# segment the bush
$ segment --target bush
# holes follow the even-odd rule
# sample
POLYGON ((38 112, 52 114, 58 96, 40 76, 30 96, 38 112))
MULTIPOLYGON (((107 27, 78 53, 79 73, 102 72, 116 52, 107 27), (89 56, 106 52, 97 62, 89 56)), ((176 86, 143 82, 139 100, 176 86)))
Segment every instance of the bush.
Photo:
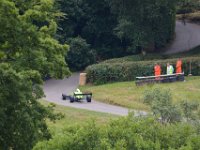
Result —
POLYGON ((153 113, 154 117, 158 119, 159 121, 163 123, 167 123, 180 122, 180 121, 185 122, 196 124, 199 124, 200 122, 200 103, 196 101, 192 102, 190 102, 186 100, 182 101, 179 103, 174 104, 172 101, 172 94, 170 90, 166 89, 154 88, 156 89, 145 91, 143 98, 144 102, 145 103, 150 106, 151 110, 153 113))
POLYGON ((196 126, 185 123, 167 124, 163 125, 156 121, 152 118, 147 117, 146 119, 142 118, 136 118, 131 115, 115 120, 111 121, 108 125, 102 126, 98 126, 91 122, 85 125, 74 126, 68 128, 61 134, 57 135, 49 141, 43 141, 37 144, 37 146, 32 150, 48 150, 53 149, 58 150, 80 150, 84 149, 89 150, 135 150, 144 150, 176 149, 182 150, 191 149, 200 149, 199 141, 200 137, 199 133, 197 130, 196 126))
POLYGON ((68 53, 66 57, 66 60, 69 66, 72 70, 77 70, 79 71, 83 69, 89 65, 95 62, 95 52, 90 49, 90 45, 86 43, 87 42, 83 39, 79 37, 75 38, 73 38, 69 40, 70 48, 68 53))
POLYGON ((155 116, 159 118, 162 123, 171 122, 176 122, 181 120, 181 112, 179 108, 175 105, 173 105, 172 100, 172 95, 170 91, 168 90, 162 90, 157 88, 151 91, 146 91, 144 94, 144 103, 150 105, 152 111, 155 116))
MULTIPOLYGON (((90 66, 86 69, 88 82, 96 84, 101 84, 109 82, 128 81, 134 80, 139 76, 150 76, 154 75, 154 63, 160 63, 162 68, 162 74, 166 74, 166 65, 168 62, 172 64, 173 64, 174 68, 177 60, 178 59, 168 59, 164 60, 144 61, 131 62, 125 61, 124 62, 108 63, 104 62, 104 63, 97 64, 90 66)), ((188 57, 183 59, 183 70, 185 74, 189 74, 190 72, 190 61, 192 66, 192 67, 191 71, 193 75, 200 75, 200 58, 198 57, 188 57)))

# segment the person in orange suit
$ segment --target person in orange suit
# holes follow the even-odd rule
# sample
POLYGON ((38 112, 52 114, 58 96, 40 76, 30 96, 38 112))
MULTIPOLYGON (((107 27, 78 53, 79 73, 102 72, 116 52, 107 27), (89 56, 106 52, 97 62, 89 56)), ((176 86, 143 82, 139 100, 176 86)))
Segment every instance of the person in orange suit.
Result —
MULTIPOLYGON (((161 67, 157 62, 154 67, 154 72, 155 76, 160 76, 161 74, 161 67)), ((158 79, 159 79, 159 77, 155 78, 158 79)))
POLYGON ((182 73, 182 60, 180 58, 177 60, 176 67, 176 73, 179 74, 177 73, 182 73))

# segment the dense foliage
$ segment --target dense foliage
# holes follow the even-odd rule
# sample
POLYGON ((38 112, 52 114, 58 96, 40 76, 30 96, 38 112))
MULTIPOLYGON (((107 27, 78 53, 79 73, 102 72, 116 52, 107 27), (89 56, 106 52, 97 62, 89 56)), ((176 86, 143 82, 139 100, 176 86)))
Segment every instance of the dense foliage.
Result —
POLYGON ((95 61, 95 54, 94 50, 92 50, 91 51, 89 43, 88 45, 85 40, 79 37, 75 38, 73 38, 69 40, 69 42, 70 48, 68 53, 66 57, 66 62, 68 63, 69 67, 74 69, 75 70, 82 70, 89 65, 94 63, 95 61))
POLYGON ((54 77, 63 77, 69 74, 69 71, 65 62, 64 58, 64 54, 66 54, 68 47, 67 45, 61 45, 58 41, 53 38, 57 30, 56 17, 61 15, 54 7, 54 1, 44 0, 30 0, 24 3, 24 1, 6 0, 1 0, 0 3, 0 62, 6 62, 12 64, 16 70, 20 71, 25 70, 38 70, 43 77, 47 75, 54 77))
POLYGON ((43 96, 42 90, 39 85, 42 83, 39 73, 35 71, 25 71, 18 73, 7 64, 0 64, 0 122, 0 126, 1 130, 0 135, 0 149, 8 150, 9 149, 17 150, 21 149, 28 150, 32 148, 35 143, 42 139, 46 139, 50 138, 50 134, 47 127, 45 120, 47 117, 52 119, 56 117, 49 111, 53 111, 51 109, 45 108, 39 103, 38 104, 37 99, 43 96))
POLYGON ((172 38, 174 34, 175 21, 176 7, 176 0, 167 0, 169 1, 161 0, 139 0, 141 1, 135 0, 110 0, 111 7, 114 12, 118 14, 118 19, 119 23, 115 29, 116 33, 120 39, 123 39, 127 41, 130 41, 130 45, 127 45, 130 50, 145 49, 149 48, 154 50, 154 48, 159 48, 166 45, 172 38))
POLYGON ((176 5, 176 1, 172 0, 167 1, 163 0, 152 0, 154 1, 146 0, 112 0, 114 1, 106 0, 99 1, 85 0, 60 0, 59 3, 62 12, 66 13, 66 17, 62 19, 59 23, 60 29, 58 33, 60 38, 60 41, 64 42, 68 41, 68 38, 73 38, 79 36, 86 40, 87 43, 90 44, 92 49, 96 50, 97 56, 97 61, 100 60, 115 57, 119 57, 141 51, 142 50, 155 50, 156 48, 160 48, 164 46, 173 38, 174 32, 175 23, 176 5))
POLYGON ((65 1, 67 0, 61 0, 59 3, 62 12, 66 13, 66 18, 59 22, 59 25, 61 28, 60 32, 59 30, 60 40, 63 42, 67 41, 68 38, 80 36, 85 39, 90 44, 92 49, 96 49, 97 53, 100 58, 107 58, 114 57, 122 55, 123 50, 119 50, 120 46, 120 41, 117 37, 113 32, 114 27, 117 25, 117 16, 113 14, 112 13, 109 5, 107 1, 103 0, 102 1, 82 0, 71 0, 65 1))
POLYGON ((200 136, 197 127, 190 124, 185 123, 167 124, 164 125, 158 122, 153 119, 147 117, 146 119, 142 118, 135 118, 131 115, 117 120, 112 121, 107 125, 103 127, 99 127, 93 122, 86 125, 82 125, 70 127, 63 131, 63 134, 55 136, 52 140, 40 142, 33 150, 47 150, 51 149, 68 150, 80 150, 84 149, 105 150, 142 150, 140 149, 147 150, 154 149, 158 150, 163 149, 173 149, 186 150, 190 149, 197 150, 200 148, 199 139, 200 141, 200 136))
MULTIPOLYGON (((174 67, 176 64, 177 59, 167 59, 163 60, 145 61, 118 61, 119 60, 115 61, 113 59, 112 63, 108 62, 108 63, 105 62, 97 64, 90 66, 86 69, 88 82, 99 84, 110 82, 123 81, 129 81, 134 80, 139 76, 150 76, 154 75, 154 63, 158 62, 161 65, 162 69, 162 74, 166 74, 166 65, 169 61, 174 67)), ((191 72, 194 75, 200 75, 200 58, 198 57, 185 57, 187 58, 183 58, 183 71, 184 71, 186 75, 190 73, 190 61, 191 63, 191 72)))
POLYGON ((36 100, 44 96, 41 87, 42 82, 41 78, 48 76, 57 78, 61 78, 69 75, 69 70, 65 62, 64 56, 68 49, 68 45, 61 45, 54 37, 57 30, 57 18, 63 15, 54 8, 55 3, 51 0, 30 0, 26 1, 22 0, 1 0, 0 3, 0 76, 0 126, 1 130, 0 135, 0 149, 9 150, 21 150, 25 149, 28 150, 32 148, 38 140, 50 137, 45 119, 55 117, 51 113, 52 110, 47 109, 36 100))

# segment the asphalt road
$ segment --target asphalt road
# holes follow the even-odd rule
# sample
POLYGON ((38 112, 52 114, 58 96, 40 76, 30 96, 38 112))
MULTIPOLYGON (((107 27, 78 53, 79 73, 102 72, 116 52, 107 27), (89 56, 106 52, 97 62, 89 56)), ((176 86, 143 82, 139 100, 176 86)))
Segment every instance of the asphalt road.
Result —
MULTIPOLYGON (((90 103, 84 102, 86 101, 80 102, 70 103, 68 100, 64 101, 62 99, 62 93, 69 94, 73 92, 78 86, 79 78, 79 73, 76 73, 71 76, 71 77, 61 80, 49 79, 51 80, 46 81, 43 88, 46 96, 45 99, 46 100, 50 102, 52 102, 59 105, 67 106, 76 108, 83 109, 100 112, 109 113, 111 114, 124 116, 128 114, 129 111, 133 111, 134 110, 129 110, 126 108, 111 105, 99 102, 92 100, 92 102, 90 103)), ((136 116, 147 114, 144 112, 134 111, 136 116)))
POLYGON ((180 21, 177 21, 176 23, 176 27, 175 32, 176 32, 174 41, 166 48, 166 50, 165 54, 170 54, 182 52, 187 51, 200 45, 200 25, 195 24, 191 23, 189 23, 187 22, 184 26, 184 23, 180 21))

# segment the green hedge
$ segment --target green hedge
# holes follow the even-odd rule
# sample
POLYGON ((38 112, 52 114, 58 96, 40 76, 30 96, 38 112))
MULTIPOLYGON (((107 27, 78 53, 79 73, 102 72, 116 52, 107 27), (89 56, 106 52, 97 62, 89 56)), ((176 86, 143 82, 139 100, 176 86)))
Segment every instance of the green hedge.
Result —
POLYGON ((166 56, 158 54, 146 54, 144 57, 142 54, 138 54, 138 55, 125 56, 125 57, 110 59, 104 61, 101 63, 116 63, 120 62, 120 63, 137 61, 141 61, 156 60, 165 59, 169 57, 167 56, 166 56))
MULTIPOLYGON (((174 69, 177 59, 167 59, 165 60, 146 61, 130 62, 126 62, 106 63, 102 63, 89 66, 86 70, 87 76, 87 80, 89 83, 98 84, 102 84, 110 82, 128 81, 135 80, 136 77, 141 76, 149 76, 154 75, 154 64, 157 62, 161 64, 162 70, 162 74, 166 74, 166 65, 168 62, 174 65, 174 69)), ((189 57, 187 58, 183 58, 183 70, 187 76, 188 73, 189 75, 190 65, 190 61, 192 65, 192 74, 196 76, 200 74, 200 57, 189 57)))
POLYGON ((188 57, 195 57, 200 56, 200 46, 198 46, 188 51, 175 54, 172 54, 168 55, 164 54, 162 55, 158 53, 159 54, 152 53, 148 53, 145 55, 140 54, 127 56, 119 58, 115 58, 106 60, 101 63, 116 63, 121 62, 119 63, 125 62, 142 61, 150 61, 154 60, 154 61, 156 60, 171 59, 188 57))

